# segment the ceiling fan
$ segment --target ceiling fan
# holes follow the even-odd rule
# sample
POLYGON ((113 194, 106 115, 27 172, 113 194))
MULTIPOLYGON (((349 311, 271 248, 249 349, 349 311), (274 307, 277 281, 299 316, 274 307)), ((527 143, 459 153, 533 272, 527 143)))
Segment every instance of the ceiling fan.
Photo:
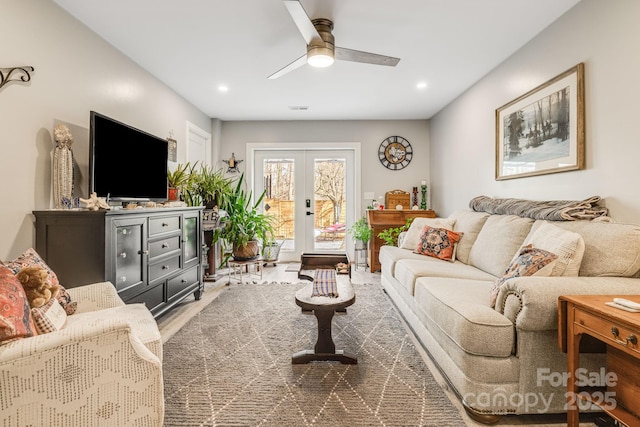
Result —
POLYGON ((333 59, 389 66, 396 66, 400 59, 392 57, 334 46, 333 23, 330 19, 320 18, 311 20, 298 0, 284 0, 284 4, 307 44, 307 50, 306 54, 269 76, 268 79, 275 79, 306 64, 316 67, 327 67, 333 64, 333 59))

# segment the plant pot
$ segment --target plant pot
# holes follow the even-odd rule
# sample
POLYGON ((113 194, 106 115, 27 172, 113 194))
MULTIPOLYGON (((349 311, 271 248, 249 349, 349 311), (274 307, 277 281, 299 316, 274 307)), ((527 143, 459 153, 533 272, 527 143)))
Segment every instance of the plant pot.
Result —
POLYGON ((179 195, 178 197, 179 192, 178 188, 170 187, 168 189, 168 200, 171 201, 175 201, 179 200, 179 195))
POLYGON ((356 240, 354 241, 355 245, 355 249, 358 250, 363 250, 367 248, 367 243, 361 240, 356 240))
POLYGON ((233 248, 232 253, 234 259, 240 261, 251 260, 257 258, 259 254, 259 248, 257 240, 250 240, 246 246, 238 246, 234 244, 233 248))
POLYGON ((274 262, 274 264, 278 260, 279 252, 283 242, 281 243, 275 242, 271 242, 273 243, 266 244, 263 249, 263 257, 266 266, 266 262, 274 262))

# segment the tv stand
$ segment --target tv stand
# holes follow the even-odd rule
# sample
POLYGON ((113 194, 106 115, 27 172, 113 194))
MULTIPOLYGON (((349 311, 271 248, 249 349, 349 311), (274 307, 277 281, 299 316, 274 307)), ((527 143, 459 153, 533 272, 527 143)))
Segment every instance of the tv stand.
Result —
POLYGON ((58 276, 62 285, 69 288, 96 282, 109 281, 115 286, 120 297, 127 303, 145 303, 155 317, 159 317, 192 293, 199 300, 203 289, 202 272, 202 207, 158 208, 103 210, 98 211, 78 210, 54 210, 34 211, 36 232, 36 250, 58 276))

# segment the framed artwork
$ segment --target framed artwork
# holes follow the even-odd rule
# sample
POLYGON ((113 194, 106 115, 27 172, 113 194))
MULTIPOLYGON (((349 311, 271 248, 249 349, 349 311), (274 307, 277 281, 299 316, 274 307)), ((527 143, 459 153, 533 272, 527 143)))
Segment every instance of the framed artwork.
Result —
POLYGON ((171 136, 167 138, 168 144, 168 160, 171 161, 176 162, 177 160, 177 140, 176 140, 171 136))
POLYGON ((585 124, 584 119, 584 63, 575 66, 496 110, 496 180, 500 180, 584 169, 585 124))

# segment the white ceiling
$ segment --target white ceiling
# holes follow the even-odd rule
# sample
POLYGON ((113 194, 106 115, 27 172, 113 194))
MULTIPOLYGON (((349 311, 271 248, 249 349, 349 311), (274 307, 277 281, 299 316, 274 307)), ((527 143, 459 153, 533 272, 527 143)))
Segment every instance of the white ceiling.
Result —
POLYGON ((268 76, 304 54, 306 50, 305 42, 281 0, 53 0, 122 52, 210 116, 224 120, 424 119, 432 116, 580 1, 573 0, 300 0, 310 18, 327 18, 333 20, 336 46, 402 58, 396 68, 341 61, 326 69, 315 69, 306 65, 274 80, 267 80, 268 76), (290 106, 308 106, 308 110, 291 110, 290 106), (220 84, 229 87, 225 94, 218 90, 220 84), (415 85, 425 81, 427 88, 420 90, 415 85))

